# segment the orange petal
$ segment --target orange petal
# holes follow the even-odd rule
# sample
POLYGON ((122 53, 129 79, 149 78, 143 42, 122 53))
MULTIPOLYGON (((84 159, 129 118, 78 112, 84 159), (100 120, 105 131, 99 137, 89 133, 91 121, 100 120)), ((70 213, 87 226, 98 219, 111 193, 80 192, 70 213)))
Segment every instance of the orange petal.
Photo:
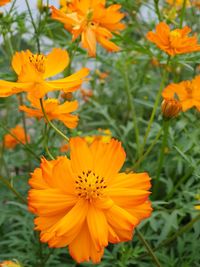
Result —
POLYGON ((55 75, 61 72, 68 66, 69 62, 69 56, 67 52, 68 51, 63 50, 59 48, 54 48, 46 57, 44 78, 47 78, 55 75))

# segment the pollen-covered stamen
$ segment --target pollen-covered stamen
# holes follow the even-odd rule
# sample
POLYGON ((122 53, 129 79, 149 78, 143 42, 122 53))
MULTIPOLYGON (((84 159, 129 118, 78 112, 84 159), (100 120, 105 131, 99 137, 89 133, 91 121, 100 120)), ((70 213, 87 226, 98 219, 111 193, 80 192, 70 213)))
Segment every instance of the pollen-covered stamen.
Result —
POLYGON ((170 32, 170 37, 180 38, 181 37, 181 33, 177 30, 174 30, 170 32))
POLYGON ((75 182, 76 184, 76 190, 79 197, 82 197, 89 200, 96 198, 97 198, 103 195, 105 190, 107 187, 104 177, 102 177, 96 174, 90 170, 86 171, 88 172, 83 171, 80 175, 79 174, 75 182))
POLYGON ((45 71, 45 65, 46 57, 43 55, 38 54, 34 55, 32 54, 29 58, 30 63, 36 68, 38 72, 44 73, 45 71))

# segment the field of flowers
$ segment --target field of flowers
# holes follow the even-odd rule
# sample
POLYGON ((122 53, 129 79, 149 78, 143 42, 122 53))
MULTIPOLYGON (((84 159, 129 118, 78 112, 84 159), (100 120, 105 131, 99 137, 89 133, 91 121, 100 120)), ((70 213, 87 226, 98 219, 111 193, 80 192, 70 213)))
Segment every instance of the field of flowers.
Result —
POLYGON ((76 267, 80 266, 119 267, 200 267, 200 84, 200 0, 62 0, 58 1, 0 0, 0 267, 76 267))

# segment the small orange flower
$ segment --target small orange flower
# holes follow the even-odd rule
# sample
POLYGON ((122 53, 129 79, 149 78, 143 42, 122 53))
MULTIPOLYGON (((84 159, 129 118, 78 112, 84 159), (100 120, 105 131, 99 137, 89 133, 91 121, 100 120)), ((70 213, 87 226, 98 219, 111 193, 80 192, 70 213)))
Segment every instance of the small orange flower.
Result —
POLYGON ((18 76, 18 82, 12 82, 0 80, 0 97, 4 97, 21 92, 28 92, 32 96, 37 98, 41 98, 48 92, 62 89, 66 92, 71 92, 78 89, 82 83, 85 76, 87 76, 89 71, 86 67, 68 77, 62 79, 54 80, 47 80, 48 77, 54 76, 64 70, 67 66, 69 62, 69 57, 67 52, 63 50, 58 48, 54 48, 51 53, 46 56, 41 54, 32 54, 29 50, 20 52, 16 52, 12 60, 12 66, 14 70, 18 76))
POLYGON ((90 99, 89 98, 93 96, 93 91, 91 90, 81 89, 80 92, 83 100, 86 102, 90 99))
POLYGON ((162 96, 165 98, 175 98, 176 94, 182 106, 182 110, 185 111, 193 107, 196 107, 200 112, 200 89, 199 91, 200 85, 200 75, 198 76, 197 76, 191 81, 184 81, 180 83, 177 84, 173 83, 167 86, 163 91, 162 96))
POLYGON ((156 33, 152 32, 148 32, 147 35, 147 39, 154 43, 162 50, 168 54, 172 56, 174 56, 177 54, 181 54, 193 52, 198 51, 200 51, 200 45, 196 42, 198 41, 196 36, 190 37, 188 35, 191 31, 191 29, 187 26, 186 26, 182 29, 177 29, 170 31, 169 27, 166 23, 162 22, 156 26, 156 33))
POLYGON ((65 153, 69 151, 69 144, 63 144, 60 148, 60 152, 63 153, 65 153))
POLYGON ((170 119, 175 117, 180 113, 182 109, 182 105, 181 105, 180 101, 179 101, 175 99, 164 99, 161 106, 163 117, 166 119, 170 119))
POLYGON ((99 128, 98 131, 99 134, 97 135, 85 136, 84 138, 87 143, 90 144, 96 140, 100 140, 105 143, 109 143, 112 137, 112 133, 111 133, 110 129, 106 129, 104 130, 99 128))
MULTIPOLYGON (((49 120, 54 120, 56 119, 62 121, 65 125, 66 127, 71 128, 75 128, 77 125, 78 121, 78 117, 79 116, 70 114, 72 112, 78 109, 78 101, 74 101, 68 102, 67 100, 64 104, 59 104, 59 100, 51 98, 43 101, 44 108, 49 120)), ((40 104, 39 100, 37 99, 31 98, 31 103, 34 109, 26 107, 27 106, 21 106, 18 108, 22 111, 25 111, 29 116, 34 117, 40 119, 44 117, 40 104)))
MULTIPOLYGON (((20 143, 19 141, 21 141, 24 145, 26 142, 25 133, 23 127, 22 127, 19 125, 15 126, 17 127, 11 129, 10 131, 18 140, 17 140, 10 134, 6 134, 4 137, 4 142, 3 140, 5 148, 10 149, 14 148, 17 144, 21 144, 20 143)), ((27 139, 28 137, 28 141, 30 141, 30 137, 28 134, 27 139)))
POLYGON ((120 13, 119 10, 121 6, 117 4, 110 6, 106 8, 105 6, 106 0, 73 0, 71 4, 68 7, 66 13, 59 10, 52 6, 52 18, 57 20, 63 23, 65 28, 72 34, 73 41, 77 39, 81 34, 81 39, 82 45, 88 52, 90 56, 96 56, 96 42, 100 43, 104 48, 111 52, 118 51, 121 49, 110 40, 113 36, 111 32, 115 32, 116 33, 120 30, 124 29, 124 24, 120 23, 120 21, 124 16, 124 14, 120 13))
POLYGON ((4 261, 0 263, 0 267, 20 267, 22 266, 18 263, 11 261, 4 261))
MULTIPOLYGON (((167 0, 167 3, 173 6, 180 8, 183 6, 184 0, 167 0)), ((187 7, 191 6, 191 1, 190 0, 186 0, 186 5, 187 7)))
POLYGON ((10 0, 0 0, 0 6, 6 5, 8 3, 12 1, 10 0))
POLYGON ((41 242, 48 242, 50 247, 63 247, 68 246, 71 256, 78 262, 82 262, 91 260, 95 263, 99 262, 108 243, 116 243, 131 240, 134 228, 139 224, 141 220, 150 216, 151 212, 151 205, 148 199, 150 192, 148 191, 151 186, 149 177, 147 173, 131 173, 127 174, 119 172, 125 160, 125 153, 119 142, 113 139, 108 143, 104 143, 101 141, 95 141, 89 147, 84 139, 78 137, 70 139, 70 160, 66 157, 59 157, 55 160, 49 161, 43 158, 40 168, 35 169, 29 182, 32 188, 29 192, 28 196, 29 210, 38 216, 35 220, 35 229, 40 231, 40 238, 41 242))

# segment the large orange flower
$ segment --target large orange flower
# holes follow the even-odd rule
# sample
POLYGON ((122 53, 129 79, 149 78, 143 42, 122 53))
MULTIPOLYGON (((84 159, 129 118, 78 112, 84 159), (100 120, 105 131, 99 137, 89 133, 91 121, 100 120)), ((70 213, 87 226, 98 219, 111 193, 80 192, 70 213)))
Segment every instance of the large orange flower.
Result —
POLYGON ((88 261, 91 260, 96 263, 99 262, 103 254, 104 249, 108 244, 108 242, 115 243, 132 240, 133 230, 141 220, 150 216, 151 212, 151 205, 148 199, 150 185, 150 179, 147 173, 133 173, 127 174, 118 172, 125 161, 125 153, 119 142, 113 139, 108 143, 104 143, 98 140, 88 146, 85 140, 78 137, 70 139, 71 160, 66 157, 59 157, 55 160, 49 161, 43 158, 40 168, 35 169, 29 182, 31 189, 28 196, 29 210, 38 216, 35 220, 35 229, 41 231, 39 239, 43 242, 48 242, 50 247, 62 247, 69 246, 70 255, 78 262, 88 261))
MULTIPOLYGON (((73 101, 69 102, 67 101, 60 105, 58 99, 53 99, 49 98, 51 99, 46 99, 43 104, 44 106, 45 111, 49 120, 54 120, 56 119, 61 121, 69 128, 75 128, 77 125, 78 121, 78 117, 79 116, 70 114, 72 112, 78 109, 78 101, 73 101)), ((33 107, 33 109, 25 106, 21 106, 18 108, 22 111, 25 111, 29 116, 34 117, 41 118, 44 116, 41 107, 39 100, 34 98, 30 100, 33 107)))
POLYGON ((21 92, 28 92, 32 96, 40 98, 50 91, 56 90, 73 91, 77 89, 82 83, 83 79, 88 73, 88 69, 84 68, 68 77, 62 79, 52 80, 47 80, 48 77, 54 76, 64 70, 67 66, 69 62, 69 57, 67 52, 63 50, 58 48, 54 48, 51 53, 46 56, 41 54, 32 54, 29 50, 20 52, 16 52, 12 60, 12 66, 14 70, 18 76, 18 82, 12 82, 0 80, 0 97, 6 97, 13 94, 21 92))
MULTIPOLYGON (((21 142, 18 141, 20 141, 24 144, 26 143, 25 132, 24 133, 24 128, 19 125, 18 125, 14 128, 13 128, 10 130, 11 134, 7 134, 4 137, 4 142, 3 140, 5 148, 10 149, 14 148, 14 147, 21 142), (12 136, 11 133, 12 134, 17 137, 17 139, 12 136)), ((30 137, 28 134, 27 139, 28 137, 28 141, 30 141, 30 137)))
POLYGON ((147 39, 156 44, 160 49, 164 51, 168 54, 172 56, 173 56, 177 54, 182 54, 196 51, 200 51, 200 45, 196 42, 198 41, 196 36, 190 37, 188 35, 191 31, 191 29, 187 26, 186 26, 182 29, 176 29, 171 31, 169 27, 166 23, 162 22, 156 26, 156 33, 152 32, 148 32, 147 35, 147 39))
POLYGON ((109 51, 119 51, 120 48, 111 41, 110 40, 113 36, 111 32, 116 32, 120 30, 124 29, 124 24, 120 23, 120 21, 124 16, 124 14, 120 13, 119 10, 121 6, 117 4, 105 8, 106 0, 73 0, 71 4, 68 5, 66 12, 59 10, 52 6, 52 18, 57 20, 63 23, 65 28, 70 31, 74 40, 78 38, 81 34, 81 39, 82 45, 88 52, 90 56, 95 56, 96 52, 96 42, 99 42, 103 47, 109 51))
POLYGON ((2 6, 12 1, 10 0, 0 0, 0 6, 2 6))
POLYGON ((177 96, 182 105, 182 110, 185 111, 193 107, 196 107, 200 112, 200 75, 198 76, 197 76, 191 81, 184 81, 180 83, 177 84, 173 83, 167 86, 163 91, 162 96, 165 98, 174 98, 177 96))

